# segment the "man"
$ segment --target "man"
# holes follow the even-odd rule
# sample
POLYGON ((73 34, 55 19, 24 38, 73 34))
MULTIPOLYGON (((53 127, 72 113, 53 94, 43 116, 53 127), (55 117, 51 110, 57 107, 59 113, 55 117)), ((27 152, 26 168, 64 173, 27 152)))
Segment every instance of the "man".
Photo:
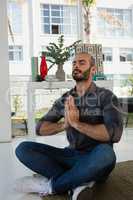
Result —
POLYGON ((64 193, 70 190, 74 190, 73 199, 78 199, 78 195, 87 183, 89 188, 96 182, 100 182, 106 180, 108 176, 115 166, 116 158, 113 148, 113 143, 119 141, 121 137, 123 128, 121 115, 119 111, 119 104, 116 96, 111 91, 104 88, 99 88, 93 83, 92 78, 96 71, 95 60, 89 53, 80 53, 75 56, 73 63, 72 74, 73 78, 76 82, 76 87, 67 92, 60 98, 56 101, 51 109, 39 122, 36 129, 38 135, 45 136, 56 134, 62 131, 66 130, 69 146, 65 148, 57 148, 47 145, 34 142, 24 142, 19 145, 16 150, 16 154, 18 158, 22 163, 35 172, 41 175, 40 177, 29 177, 25 178, 18 184, 21 191, 26 192, 33 192, 42 193, 43 195, 64 193), (64 117, 64 122, 59 120, 64 117))

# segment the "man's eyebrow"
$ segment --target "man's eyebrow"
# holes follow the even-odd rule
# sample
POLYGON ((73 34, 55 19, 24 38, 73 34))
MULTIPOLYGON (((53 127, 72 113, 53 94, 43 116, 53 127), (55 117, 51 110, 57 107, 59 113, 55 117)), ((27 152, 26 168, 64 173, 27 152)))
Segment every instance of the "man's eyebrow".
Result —
POLYGON ((71 63, 75 64, 77 62, 86 62, 86 60, 82 59, 78 60, 77 61, 75 60, 71 63))
POLYGON ((75 60, 71 63, 74 64, 76 63, 76 60, 75 60))
POLYGON ((78 61, 80 62, 87 62, 83 59, 82 59, 80 60, 78 61))

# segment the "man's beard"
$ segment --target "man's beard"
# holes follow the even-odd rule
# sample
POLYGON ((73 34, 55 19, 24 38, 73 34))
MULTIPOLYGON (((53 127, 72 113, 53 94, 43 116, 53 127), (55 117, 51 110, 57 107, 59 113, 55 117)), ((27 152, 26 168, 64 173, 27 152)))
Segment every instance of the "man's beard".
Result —
POLYGON ((82 72, 82 71, 77 69, 73 70, 72 75, 73 79, 77 82, 79 82, 84 81, 89 79, 90 75, 90 70, 92 68, 87 69, 86 71, 82 72))

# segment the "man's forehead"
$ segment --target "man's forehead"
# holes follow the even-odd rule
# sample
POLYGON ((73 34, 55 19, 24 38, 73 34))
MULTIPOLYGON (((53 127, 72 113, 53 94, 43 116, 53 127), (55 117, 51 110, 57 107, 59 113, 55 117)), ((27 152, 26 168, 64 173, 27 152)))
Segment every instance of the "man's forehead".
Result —
POLYGON ((80 53, 76 55, 74 59, 75 60, 88 60, 89 59, 90 60, 91 55, 87 53, 80 53))

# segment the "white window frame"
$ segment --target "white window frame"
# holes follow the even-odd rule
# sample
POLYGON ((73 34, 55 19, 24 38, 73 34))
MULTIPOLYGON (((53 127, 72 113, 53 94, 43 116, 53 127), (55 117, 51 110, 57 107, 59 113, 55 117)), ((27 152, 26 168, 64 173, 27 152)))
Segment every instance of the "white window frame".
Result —
POLYGON ((133 61, 133 48, 120 48, 119 51, 119 58, 121 63, 132 63, 133 61), (132 58, 132 61, 127 60, 127 54, 131 54, 132 58), (126 60, 125 61, 121 61, 120 57, 122 54, 124 58, 125 55, 126 60))
POLYGON ((103 47, 103 52, 104 58, 103 62, 105 62, 108 63, 106 62, 112 63, 113 61, 113 49, 110 47, 103 47), (108 57, 106 56, 111 56, 112 58, 112 60, 110 61, 106 59, 108 57))
POLYGON ((23 53, 23 46, 21 45, 9 45, 9 54, 11 52, 13 52, 13 58, 15 59, 11 60, 10 59, 10 55, 9 58, 9 62, 13 63, 11 62, 15 63, 13 62, 17 63, 15 62, 19 63, 18 62, 20 63, 21 62, 22 64, 24 56, 23 53), (15 52, 17 54, 21 53, 21 59, 16 59, 14 58, 19 57, 19 55, 15 56, 15 52), (10 48, 11 46, 12 48, 11 50, 10 48), (22 49, 19 49, 20 48, 22 49))
MULTIPOLYGON (((123 28, 123 29, 121 28, 122 31, 124 32, 122 34, 120 34, 119 30, 118 30, 118 28, 115 28, 115 26, 113 27, 113 25, 109 24, 110 27, 110 32, 108 33, 108 29, 107 26, 108 26, 108 24, 105 19, 103 19, 105 21, 102 23, 102 27, 103 27, 102 29, 100 27, 99 25, 101 25, 101 22, 99 20, 97 20, 97 27, 99 32, 100 31, 99 33, 99 35, 105 36, 105 37, 114 38, 115 37, 115 38, 118 38, 119 37, 119 38, 122 37, 122 38, 124 37, 124 38, 133 38, 133 28, 132 28, 133 27, 133 17, 132 16, 133 16, 133 12, 132 9, 115 9, 115 8, 102 8, 102 7, 100 7, 98 8, 98 13, 103 10, 104 11, 104 10, 107 11, 108 13, 112 13, 112 16, 114 16, 115 19, 115 16, 117 16, 119 14, 118 12, 121 12, 121 15, 122 15, 122 22, 124 24, 124 26, 127 26, 126 22, 125 22, 125 16, 124 13, 125 13, 125 11, 128 11, 131 18, 131 21, 130 21, 130 33, 127 34, 127 32, 129 30, 129 27, 126 29, 123 28), (104 30, 102 30, 103 28, 104 30), (101 32, 100 29, 101 29, 101 32), (112 32, 112 33, 111 33, 112 32)), ((98 14, 98 19, 100 19, 101 18, 102 19, 102 17, 99 16, 99 14, 98 14)))
MULTIPOLYGON (((71 12, 68 14, 70 14, 70 18, 69 16, 68 19, 70 23, 65 23, 65 20, 63 23, 63 17, 61 13, 61 12, 63 13, 64 12, 64 8, 67 7, 70 9, 73 7, 76 8, 76 6, 72 6, 57 4, 58 5, 54 4, 47 4, 41 3, 40 6, 40 13, 42 12, 41 11, 45 9, 44 7, 45 5, 49 5, 49 16, 43 16, 45 15, 40 14, 41 24, 41 33, 43 34, 47 34, 54 35, 63 34, 69 36, 74 36, 78 33, 77 32, 73 33, 73 25, 74 25, 76 24, 71 22, 75 19, 75 17, 73 17, 71 12), (61 16, 54 16, 55 20, 56 18, 60 18, 60 23, 53 23, 52 21, 52 17, 54 17, 50 14, 52 14, 52 11, 59 11, 60 15, 61 16), (52 31, 52 25, 58 25, 59 27, 59 33, 57 34, 53 34, 52 31), (69 26, 70 33, 63 33, 65 32, 61 29, 66 25, 69 26), (50 27, 50 33, 45 33, 44 27, 45 25, 49 25, 50 27), (45 17, 49 17, 49 23, 45 23, 43 22, 45 17), (53 9, 52 10, 52 6, 55 6, 53 5, 58 6, 59 6, 59 10, 53 9)), ((77 25, 76 27, 76 29, 78 25, 77 22, 77 18, 75 21, 77 25)))

